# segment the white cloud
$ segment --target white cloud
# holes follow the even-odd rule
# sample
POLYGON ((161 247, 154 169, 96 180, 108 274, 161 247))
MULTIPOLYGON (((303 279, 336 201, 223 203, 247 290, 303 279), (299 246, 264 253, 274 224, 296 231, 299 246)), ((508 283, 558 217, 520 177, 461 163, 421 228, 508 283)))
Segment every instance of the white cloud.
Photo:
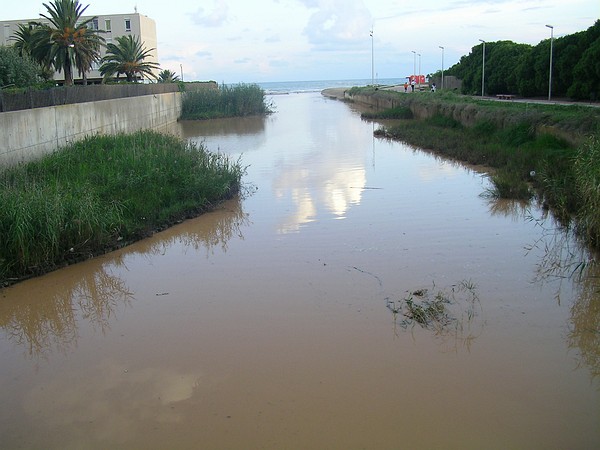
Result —
MULTIPOLYGON (((213 79, 230 83, 240 82, 360 78, 371 79, 371 42, 374 48, 375 71, 378 78, 401 77, 413 71, 413 50, 421 54, 422 72, 426 74, 438 70, 441 65, 440 45, 445 47, 445 68, 453 65, 483 39, 487 41, 506 40, 534 45, 549 37, 545 23, 553 24, 556 37, 587 29, 598 19, 600 11, 597 0, 474 0, 411 2, 403 0, 230 0, 206 0, 195 3, 179 0, 146 0, 138 3, 138 11, 155 20, 157 29, 159 61, 164 68, 179 72, 181 64, 188 79, 213 79), (373 41, 369 36, 370 29, 374 29, 373 41)), ((28 0, 3 4, 2 19, 35 19, 43 9, 43 0, 28 0)), ((104 0, 90 3, 87 13, 104 14, 133 12, 133 3, 124 5, 122 0, 104 0)))
POLYGON ((317 49, 326 49, 330 50, 348 48, 364 41, 366 34, 372 25, 372 19, 371 14, 362 0, 354 0, 348 1, 338 0, 320 2, 312 1, 302 3, 311 4, 313 8, 318 7, 312 14, 304 30, 310 44, 317 49))
POLYGON ((212 11, 206 13, 204 7, 199 7, 197 11, 191 14, 192 21, 196 24, 208 27, 217 27, 221 26, 227 22, 229 9, 227 3, 223 0, 216 0, 212 11))

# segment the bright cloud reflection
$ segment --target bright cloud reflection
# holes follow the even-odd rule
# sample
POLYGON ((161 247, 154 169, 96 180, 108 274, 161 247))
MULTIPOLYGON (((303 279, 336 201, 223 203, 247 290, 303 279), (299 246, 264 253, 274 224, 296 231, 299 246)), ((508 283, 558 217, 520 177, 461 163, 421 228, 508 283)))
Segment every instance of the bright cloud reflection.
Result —
MULTIPOLYGON (((316 186, 311 181, 315 177, 301 177, 307 184, 303 187, 290 189, 289 194, 293 209, 285 218, 278 228, 278 233, 283 234, 299 231, 303 225, 315 221, 320 211, 325 215, 331 214, 338 219, 343 219, 351 206, 360 204, 362 193, 366 184, 366 173, 363 167, 350 170, 341 170, 337 168, 332 168, 333 172, 327 181, 316 186), (318 186, 323 186, 319 190, 318 186)), ((277 196, 281 198, 287 195, 283 186, 277 190, 277 196)))
POLYGON ((336 173, 325 190, 326 194, 325 203, 328 209, 339 218, 344 218, 347 211, 350 206, 360 204, 363 190, 366 184, 366 176, 364 167, 353 171, 336 173))

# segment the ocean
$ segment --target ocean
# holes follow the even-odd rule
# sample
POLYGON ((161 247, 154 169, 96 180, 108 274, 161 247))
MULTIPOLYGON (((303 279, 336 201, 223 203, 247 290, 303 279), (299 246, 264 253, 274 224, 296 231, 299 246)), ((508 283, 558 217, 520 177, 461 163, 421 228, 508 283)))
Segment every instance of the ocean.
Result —
MULTIPOLYGON (((372 79, 351 79, 349 80, 328 80, 306 81, 265 82, 255 83, 271 95, 310 92, 319 92, 328 88, 336 88, 360 86, 364 86, 372 84, 372 79)), ((376 80, 376 84, 381 85, 396 85, 404 83, 405 78, 392 78, 388 79, 380 79, 376 80)))

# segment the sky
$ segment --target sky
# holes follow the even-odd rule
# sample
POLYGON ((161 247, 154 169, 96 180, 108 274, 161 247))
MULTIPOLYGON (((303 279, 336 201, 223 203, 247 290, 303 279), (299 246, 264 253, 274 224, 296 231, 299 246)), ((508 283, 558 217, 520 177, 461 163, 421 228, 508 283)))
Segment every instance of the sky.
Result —
MULTIPOLYGON (((416 71, 426 75, 442 69, 454 65, 476 45, 481 45, 480 39, 489 42, 505 40, 534 45, 550 37, 551 30, 546 25, 553 25, 554 38, 588 29, 600 16, 600 0, 432 0, 426 1, 386 0, 95 0, 80 0, 81 5, 88 5, 85 15, 125 14, 137 11, 156 21, 158 43, 157 48, 161 68, 172 70, 187 81, 201 81, 212 80, 229 84, 277 81, 294 81, 402 78, 416 71)), ((46 11, 42 4, 50 0, 4 1, 0 13, 0 20, 33 19, 46 11)))

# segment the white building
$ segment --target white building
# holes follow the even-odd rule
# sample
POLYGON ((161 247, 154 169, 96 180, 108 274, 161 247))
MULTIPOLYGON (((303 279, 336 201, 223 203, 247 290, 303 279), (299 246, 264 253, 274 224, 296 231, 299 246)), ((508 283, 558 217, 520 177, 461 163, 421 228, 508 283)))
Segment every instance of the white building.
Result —
MULTIPOLYGON (((150 52, 150 56, 147 61, 150 62, 158 63, 156 25, 154 20, 137 12, 130 14, 99 15, 90 25, 95 29, 103 30, 106 32, 101 34, 107 44, 115 41, 118 36, 129 35, 138 36, 142 44, 145 49, 155 49, 150 52)), ((33 21, 38 22, 47 22, 44 18, 19 20, 0 21, 0 45, 11 45, 15 42, 10 38, 18 31, 18 24, 26 24, 33 21)), ((88 82, 99 82, 102 78, 99 72, 99 65, 95 64, 92 71, 87 74, 88 82)), ((64 73, 55 72, 54 79, 59 82, 64 80, 64 73)), ((76 83, 81 82, 81 78, 74 67, 74 79, 76 83)), ((106 48, 102 46, 100 54, 102 58, 106 53, 106 48)), ((94 16, 82 16, 85 21, 94 16)), ((155 71, 155 75, 158 75, 158 71, 155 71)))

